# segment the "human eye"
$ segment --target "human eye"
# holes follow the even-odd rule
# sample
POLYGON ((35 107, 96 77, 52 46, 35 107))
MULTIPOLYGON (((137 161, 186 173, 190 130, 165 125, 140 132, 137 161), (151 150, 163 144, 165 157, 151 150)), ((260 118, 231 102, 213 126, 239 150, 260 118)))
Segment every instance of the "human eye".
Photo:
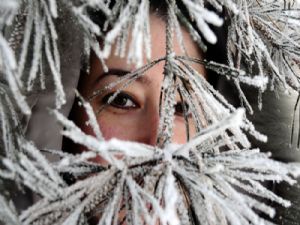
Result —
POLYGON ((110 99, 115 93, 116 92, 111 92, 113 93, 106 94, 101 100, 103 105, 107 105, 120 109, 128 110, 130 109, 134 109, 138 107, 138 103, 136 102, 132 96, 124 92, 121 92, 116 96, 114 98, 111 102, 110 99))
POLYGON ((190 106, 186 103, 188 102, 183 101, 185 102, 180 101, 176 103, 174 107, 175 109, 175 115, 182 117, 186 116, 185 115, 189 117, 191 115, 189 107, 190 106))

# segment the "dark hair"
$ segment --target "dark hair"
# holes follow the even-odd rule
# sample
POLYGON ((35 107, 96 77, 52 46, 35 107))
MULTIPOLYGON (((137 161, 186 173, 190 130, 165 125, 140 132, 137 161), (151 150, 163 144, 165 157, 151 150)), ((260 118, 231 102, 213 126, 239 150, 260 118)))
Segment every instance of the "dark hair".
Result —
MULTIPOLYGON (((204 38, 204 41, 207 46, 207 51, 205 54, 205 59, 208 61, 212 61, 223 64, 227 64, 228 63, 227 58, 227 40, 228 34, 227 36, 228 30, 227 31, 228 27, 226 16, 226 12, 224 11, 221 13, 219 13, 219 17, 220 16, 224 19, 224 23, 223 26, 219 27, 211 26, 210 27, 216 35, 217 37, 217 44, 213 44, 207 43, 204 38)), ((217 85, 219 74, 213 71, 208 71, 208 80, 215 88, 217 85)), ((214 11, 212 6, 207 6, 207 8, 214 11)))

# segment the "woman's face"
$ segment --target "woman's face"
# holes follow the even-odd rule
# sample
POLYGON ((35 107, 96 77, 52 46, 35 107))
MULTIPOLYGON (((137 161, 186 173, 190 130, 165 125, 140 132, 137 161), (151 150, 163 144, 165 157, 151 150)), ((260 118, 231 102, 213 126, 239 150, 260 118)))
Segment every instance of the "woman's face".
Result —
MULTIPOLYGON (((156 143, 159 120, 159 101, 163 78, 164 60, 150 69, 141 77, 137 79, 120 93, 111 104, 107 105, 97 116, 97 120, 105 139, 116 138, 123 140, 133 141, 155 146, 156 143)), ((121 76, 138 68, 133 65, 128 65, 125 58, 121 58, 112 54, 105 62, 110 72, 104 73, 100 62, 96 56, 92 54, 91 61, 90 74, 83 74, 80 81, 78 89, 85 99, 92 95, 94 91, 103 89, 108 85, 115 81, 121 76)), ((151 38, 152 48, 151 60, 157 59, 165 56, 166 37, 165 30, 166 23, 157 16, 151 14, 150 19, 151 38)), ((177 102, 175 109, 174 132, 172 140, 175 143, 181 144, 186 142, 186 128, 179 94, 176 98, 177 102)), ((94 135, 92 129, 86 124, 87 116, 82 107, 75 106, 74 119, 77 125, 86 133, 94 135)), ((95 112, 100 108, 106 104, 108 99, 121 86, 117 86, 111 90, 107 90, 91 100, 91 104, 95 112)), ((183 39, 187 52, 190 57, 202 58, 200 51, 187 32, 183 29, 183 39)), ((182 55, 177 39, 174 34, 174 52, 178 55, 182 55)), ((201 74, 205 75, 205 70, 203 66, 194 64, 193 67, 201 74)), ((113 47, 112 52, 115 52, 113 47)))

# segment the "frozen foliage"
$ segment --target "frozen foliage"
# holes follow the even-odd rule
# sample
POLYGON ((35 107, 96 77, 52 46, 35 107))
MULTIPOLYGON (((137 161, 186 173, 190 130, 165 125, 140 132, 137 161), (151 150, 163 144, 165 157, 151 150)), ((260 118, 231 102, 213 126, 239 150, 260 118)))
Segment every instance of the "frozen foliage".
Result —
MULTIPOLYGON (((244 119, 244 110, 239 110, 212 127, 208 127, 200 132, 190 143, 182 146, 168 146, 164 149, 157 148, 113 139, 105 143, 100 140, 93 140, 100 147, 96 149, 91 148, 91 141, 84 142, 94 153, 77 156, 51 151, 54 154, 58 154, 60 158, 57 162, 49 164, 41 153, 28 142, 23 146, 23 152, 18 153, 21 162, 15 163, 7 159, 3 162, 7 168, 6 172, 14 174, 15 178, 43 197, 37 203, 22 213, 18 219, 23 224, 80 224, 99 219, 99 212, 102 216, 98 224, 108 224, 125 221, 129 224, 140 224, 144 221, 148 224, 156 224, 158 220, 163 224, 178 224, 177 220, 182 224, 191 224, 196 221, 206 224, 258 224, 263 221, 257 214, 257 210, 270 216, 274 216, 274 210, 264 202, 259 202, 256 197, 262 197, 289 207, 289 202, 275 195, 259 182, 264 181, 269 181, 294 183, 293 176, 297 176, 300 172, 298 167, 284 164, 270 160, 268 155, 257 150, 231 150, 223 152, 213 152, 210 147, 204 150, 203 145, 211 145, 211 138, 220 138, 223 132, 240 126, 244 119), (112 160, 105 167, 87 160, 98 155, 112 160), (69 186, 61 178, 62 173, 66 176, 76 178, 77 182, 69 186), (116 153, 122 153, 125 157, 119 158, 116 153)), ((57 112, 55 114, 66 127, 72 139, 78 140, 76 127, 69 125, 69 121, 57 112)), ((7 203, 3 210, 11 211, 7 203)), ((235 142, 230 137, 228 141, 235 142)), ((95 138, 90 136, 91 140, 95 138)))
POLYGON ((45 76, 42 65, 43 58, 45 59, 51 71, 56 93, 56 105, 58 108, 65 103, 65 94, 61 83, 60 64, 60 58, 57 43, 58 34, 55 27, 54 20, 58 15, 57 13, 56 0, 51 0, 47 1, 43 0, 39 1, 33 1, 29 0, 24 2, 15 23, 16 23, 15 29, 12 31, 12 35, 10 40, 12 45, 15 45, 20 35, 22 35, 22 43, 19 49, 15 49, 18 54, 18 64, 17 75, 18 79, 22 79, 22 85, 27 93, 31 91, 38 80, 41 89, 45 89, 45 76), (25 67, 28 63, 30 64, 29 71, 24 71, 25 67), (30 63, 28 55, 31 54, 30 63), (19 24, 21 24, 22 28, 20 31, 19 24))
MULTIPOLYGON (((19 107, 25 115, 30 113, 29 107, 27 104, 25 98, 22 94, 20 89, 23 85, 17 75, 17 64, 14 53, 10 47, 8 42, 5 38, 1 32, 0 37, 0 67, 1 77, 7 81, 11 90, 14 94, 14 97, 19 107)), ((2 30, 6 25, 11 25, 13 17, 18 9, 19 5, 19 1, 11 1, 8 4, 1 0, 0 7, 0 25, 2 30)))
MULTIPOLYGON (((299 68, 299 23, 297 22, 299 18, 299 9, 291 7, 290 3, 279 1, 239 1, 239 13, 235 15, 230 15, 231 18, 228 30, 230 39, 228 41, 228 55, 229 65, 239 69, 242 68, 246 70, 248 74, 263 76, 267 76, 270 81, 270 86, 273 90, 277 85, 285 88, 290 87, 297 91, 299 90, 299 80, 297 68, 299 68)), ((247 100, 242 96, 243 101, 247 104, 247 100)), ((264 88, 260 88, 260 92, 264 92, 264 88)), ((239 81, 235 83, 239 88, 239 81)), ((244 94, 240 92, 241 96, 244 94)))
POLYGON ((35 197, 31 205, 21 212, 17 202, 12 200, 6 192, 0 193, 0 220, 6 224, 165 224, 206 224, 210 225, 269 224, 268 220, 275 216, 275 209, 270 206, 269 201, 287 207, 291 204, 268 189, 268 182, 285 182, 293 186, 296 177, 300 175, 300 166, 296 164, 280 163, 270 158, 270 154, 261 152, 257 149, 252 149, 246 133, 261 141, 267 141, 266 137, 255 130, 252 124, 246 117, 244 109, 233 107, 191 64, 201 64, 208 70, 233 80, 243 104, 248 111, 253 112, 240 83, 256 87, 260 94, 268 88, 289 88, 299 92, 300 32, 300 10, 298 1, 246 0, 166 0, 161 2, 166 6, 166 55, 151 62, 151 38, 150 23, 151 1, 145 0, 84 0, 80 1, 62 0, 0 0, 0 97, 0 127, 1 141, 0 184, 10 181, 22 190, 29 189, 35 197), (56 21, 62 14, 63 9, 72 13, 82 32, 84 43, 82 50, 83 69, 89 69, 89 59, 91 49, 98 57, 106 71, 105 60, 112 54, 126 57, 128 64, 134 64, 138 68, 105 87, 107 91, 117 86, 118 90, 107 100, 109 105, 122 90, 159 63, 164 62, 164 76, 161 94, 159 130, 156 146, 114 139, 105 141, 96 117, 103 109, 93 109, 89 102, 104 90, 98 90, 87 100, 76 93, 88 117, 87 124, 92 128, 94 136, 86 134, 59 110, 66 102, 66 95, 62 81, 59 40, 60 36, 56 28, 56 21), (63 128, 60 133, 89 150, 78 154, 71 154, 56 150, 41 150, 25 138, 26 127, 25 116, 30 118, 31 106, 28 96, 47 90, 54 86, 56 107, 49 112, 63 128), (228 28, 227 49, 228 65, 188 56, 185 51, 181 26, 185 26, 193 39, 204 52, 218 41, 214 29, 225 24, 228 28), (176 94, 180 95, 186 128, 187 143, 182 145, 172 144, 175 98, 176 94), (175 34, 181 47, 182 55, 176 55, 173 50, 175 34), (43 153, 55 155, 57 160, 49 161, 43 153), (102 16, 98 20, 92 17, 95 13, 102 16), (197 134, 192 136, 190 132, 194 128, 197 134), (117 47, 112 52, 113 42, 117 47), (101 158, 102 164, 96 163, 101 158))

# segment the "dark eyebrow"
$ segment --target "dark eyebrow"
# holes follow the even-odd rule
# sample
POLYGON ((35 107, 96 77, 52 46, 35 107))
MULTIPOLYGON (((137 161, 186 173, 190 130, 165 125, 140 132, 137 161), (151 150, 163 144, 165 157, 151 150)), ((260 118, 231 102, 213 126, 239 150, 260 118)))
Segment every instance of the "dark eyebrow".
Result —
MULTIPOLYGON (((103 73, 99 75, 95 81, 95 85, 99 83, 104 78, 108 76, 114 75, 118 77, 121 77, 126 75, 127 74, 131 73, 132 71, 116 68, 112 68, 108 70, 109 71, 103 73)), ((137 78, 136 81, 146 84, 152 83, 151 82, 151 80, 147 77, 145 76, 141 76, 137 78)))
POLYGON ((99 83, 102 79, 110 75, 115 75, 119 77, 121 77, 131 72, 131 71, 115 68, 111 68, 113 69, 110 69, 106 72, 104 72, 98 76, 96 80, 95 79, 95 84, 99 83))

